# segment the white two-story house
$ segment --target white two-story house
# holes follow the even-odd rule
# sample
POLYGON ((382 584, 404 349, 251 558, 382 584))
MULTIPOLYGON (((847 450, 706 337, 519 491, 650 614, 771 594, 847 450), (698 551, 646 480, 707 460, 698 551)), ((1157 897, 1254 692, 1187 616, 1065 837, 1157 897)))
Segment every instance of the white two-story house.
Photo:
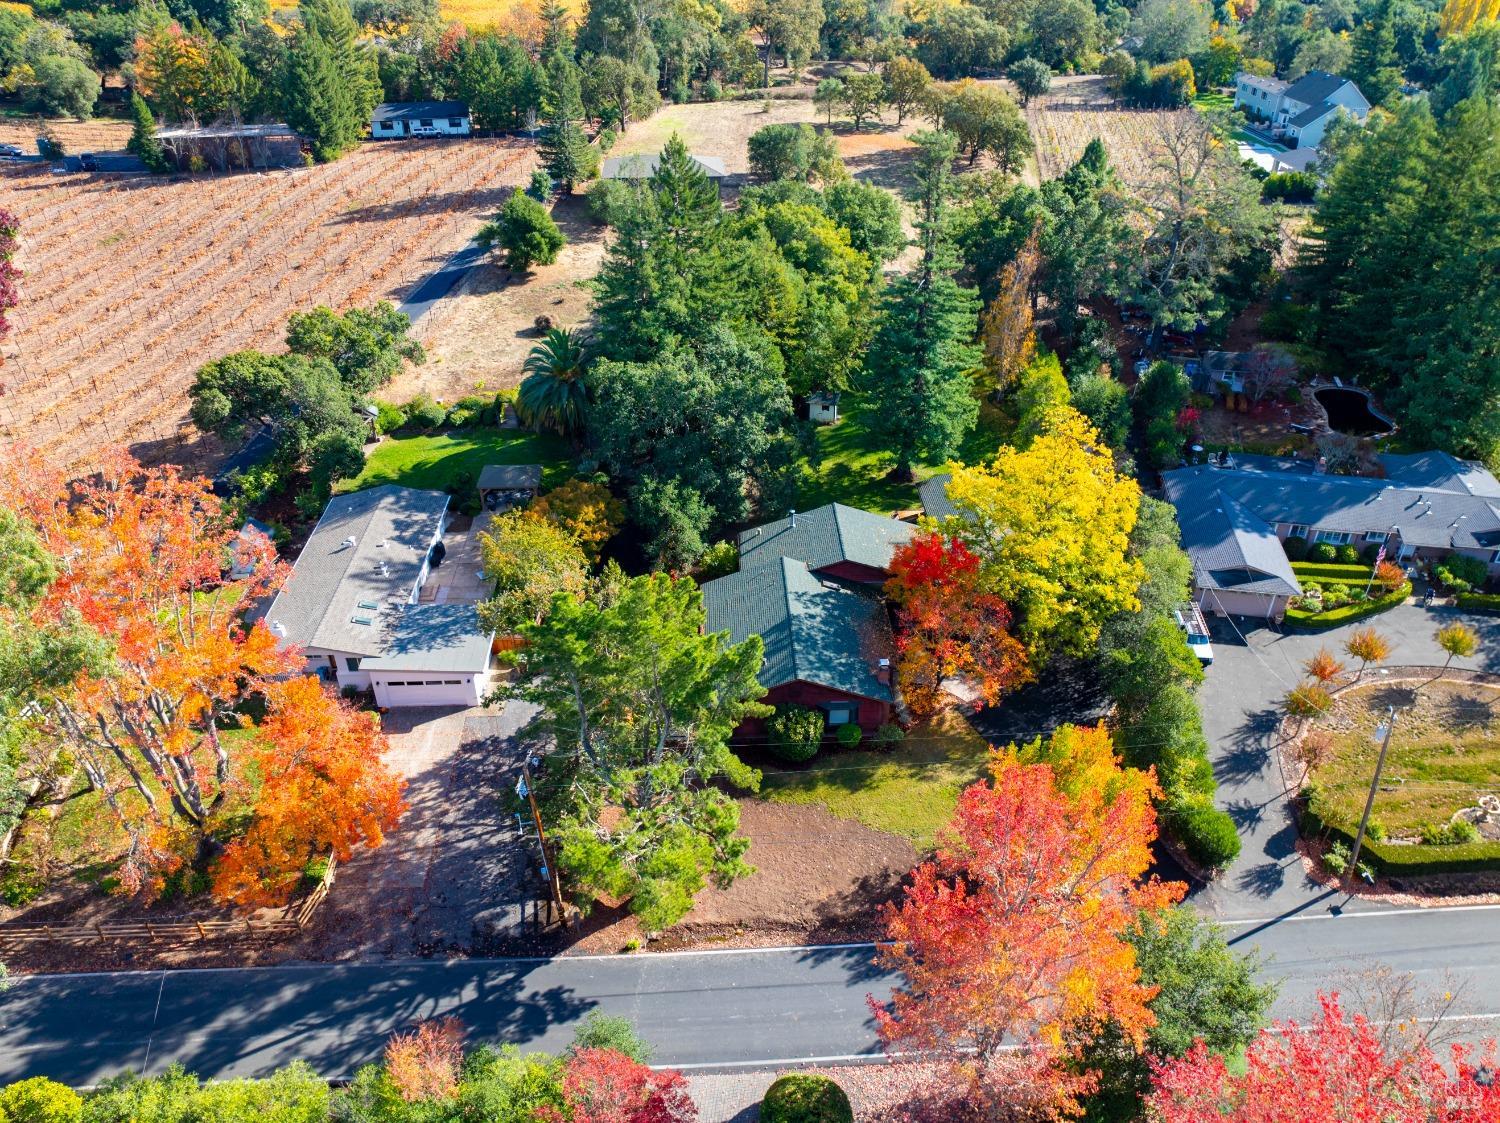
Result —
POLYGON ((481 627, 474 604, 419 603, 419 593, 433 566, 440 563, 449 495, 388 485, 332 498, 298 558, 291 574, 265 614, 266 625, 283 643, 301 648, 307 671, 343 688, 371 689, 379 706, 470 706, 480 704, 489 684, 493 638, 481 627))
POLYGON ((1236 75, 1234 105, 1245 110, 1255 120, 1269 127, 1271 134, 1296 147, 1316 148, 1321 142, 1328 126, 1341 113, 1347 113, 1362 123, 1368 116, 1370 105, 1355 83, 1336 75, 1314 70, 1293 82, 1243 73, 1236 75))

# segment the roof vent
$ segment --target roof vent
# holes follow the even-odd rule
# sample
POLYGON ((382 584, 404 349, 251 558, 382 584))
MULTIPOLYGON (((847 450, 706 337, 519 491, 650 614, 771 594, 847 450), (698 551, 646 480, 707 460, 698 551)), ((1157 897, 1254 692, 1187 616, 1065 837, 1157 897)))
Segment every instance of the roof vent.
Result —
POLYGON ((365 610, 373 611, 378 609, 378 605, 376 602, 368 600, 360 600, 357 604, 357 608, 365 610))
POLYGON ((351 535, 346 537, 341 544, 341 548, 354 548, 357 544, 357 539, 355 535, 351 535))
POLYGON ((366 615, 356 615, 351 617, 351 621, 356 624, 366 626, 372 626, 374 622, 373 617, 366 615))
POLYGON ((795 509, 790 510, 790 528, 796 528, 796 519, 797 513, 795 509))
POLYGON ((284 624, 279 621, 270 621, 269 629, 273 635, 279 638, 285 638, 287 635, 287 630, 284 624))

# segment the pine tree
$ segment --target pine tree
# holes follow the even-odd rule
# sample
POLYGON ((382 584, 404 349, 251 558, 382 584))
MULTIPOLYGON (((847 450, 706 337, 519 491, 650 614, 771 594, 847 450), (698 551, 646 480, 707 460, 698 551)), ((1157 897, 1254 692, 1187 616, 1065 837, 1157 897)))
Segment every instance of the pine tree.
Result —
POLYGON ((922 256, 916 268, 887 287, 878 328, 868 354, 863 388, 876 406, 871 412, 871 434, 877 446, 895 456, 891 479, 910 480, 918 460, 933 462, 951 458, 978 418, 972 373, 980 364, 980 349, 973 344, 979 300, 975 290, 958 285, 952 275, 958 261, 947 234, 947 206, 952 190, 951 164, 957 153, 957 141, 949 132, 917 133, 917 227, 922 256))
POLYGON ((160 174, 170 170, 172 165, 161 143, 157 137, 155 121, 147 104, 138 93, 132 92, 130 106, 134 123, 131 137, 127 144, 127 150, 138 157, 152 173, 160 174))
POLYGON ((352 15, 348 0, 304 0, 299 9, 305 26, 318 34, 326 44, 336 73, 349 103, 354 124, 352 132, 346 132, 347 140, 343 147, 351 147, 361 139, 373 109, 382 99, 382 91, 376 62, 373 55, 359 39, 359 28, 352 15))
POLYGON ((538 142, 543 161, 552 178, 561 184, 565 193, 571 194, 577 182, 589 178, 597 168, 597 156, 579 123, 583 116, 578 67, 563 54, 556 54, 549 60, 547 77, 548 97, 546 125, 538 142))
POLYGON ((309 138, 314 157, 322 163, 335 159, 348 147, 357 141, 360 118, 356 117, 350 91, 341 79, 327 43, 312 27, 303 27, 297 34, 288 56, 282 84, 284 109, 287 123, 309 138))
POLYGON ((1360 25, 1353 34, 1352 58, 1347 75, 1354 81, 1371 105, 1381 105, 1401 86, 1402 76, 1397 61, 1394 31, 1388 5, 1382 5, 1368 21, 1360 25))
POLYGON ((541 9, 539 14, 545 25, 540 54, 541 58, 549 60, 556 56, 566 56, 570 58, 573 52, 574 40, 568 10, 564 5, 553 0, 549 0, 541 9))

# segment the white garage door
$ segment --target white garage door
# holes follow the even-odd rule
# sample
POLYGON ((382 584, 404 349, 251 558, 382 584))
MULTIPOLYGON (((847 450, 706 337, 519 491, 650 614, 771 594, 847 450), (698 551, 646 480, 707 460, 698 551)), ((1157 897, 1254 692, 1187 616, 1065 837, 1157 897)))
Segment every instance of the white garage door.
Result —
POLYGON ((411 676, 390 679, 372 678, 377 705, 384 708, 436 706, 471 706, 480 703, 473 675, 429 676, 421 677, 411 676))
POLYGON ((1205 612, 1221 616, 1230 614, 1261 618, 1278 614, 1284 606, 1277 597, 1261 594, 1238 593, 1222 591, 1212 592, 1199 596, 1199 603, 1205 612))

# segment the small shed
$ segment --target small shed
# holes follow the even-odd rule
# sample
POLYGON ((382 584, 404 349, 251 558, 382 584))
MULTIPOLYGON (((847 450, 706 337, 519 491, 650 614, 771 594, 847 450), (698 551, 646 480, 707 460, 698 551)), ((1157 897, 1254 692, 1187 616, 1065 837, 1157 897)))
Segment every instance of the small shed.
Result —
MULTIPOLYGON (((603 161, 600 174, 602 179, 639 182, 651 179, 656 173, 660 163, 660 155, 637 154, 610 158, 603 161)), ((728 174, 723 158, 689 153, 689 161, 717 187, 728 174)))
POLYGON ((477 485, 483 511, 492 514, 500 514, 525 505, 539 494, 541 486, 542 468, 537 464, 487 465, 482 469, 477 485))
POLYGON ((372 112, 371 135, 374 139, 412 137, 467 136, 473 131, 468 103, 460 101, 424 101, 404 103, 382 103, 372 112))
POLYGON ((181 171, 211 168, 216 170, 282 168, 303 165, 303 137, 284 122, 261 124, 230 124, 207 126, 177 126, 160 129, 156 135, 169 158, 181 171))
POLYGON ((840 419, 839 409, 840 393, 831 391, 821 391, 808 396, 808 413, 810 421, 820 424, 836 424, 840 419))

